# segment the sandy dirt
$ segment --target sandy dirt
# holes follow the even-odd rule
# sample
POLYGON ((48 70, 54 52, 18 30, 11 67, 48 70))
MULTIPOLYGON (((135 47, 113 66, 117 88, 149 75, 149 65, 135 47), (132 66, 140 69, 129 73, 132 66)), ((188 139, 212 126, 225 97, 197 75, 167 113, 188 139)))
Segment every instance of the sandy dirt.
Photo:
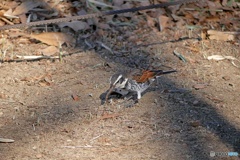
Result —
MULTIPOLYGON (((240 157, 210 157, 210 151, 219 152, 240 152, 240 69, 233 65, 240 65, 239 61, 223 60, 219 61, 207 60, 207 56, 216 55, 232 56, 240 60, 239 44, 235 43, 211 40, 200 41, 196 36, 189 38, 189 32, 180 27, 181 36, 186 38, 174 40, 175 31, 167 28, 164 32, 145 28, 120 27, 118 32, 108 32, 113 36, 99 37, 98 41, 112 48, 120 54, 112 53, 102 47, 96 47, 90 50, 80 37, 77 46, 78 51, 71 55, 64 57, 63 61, 46 59, 34 61, 6 62, 0 64, 1 73, 0 78, 0 138, 14 139, 14 143, 0 143, 0 154, 1 160, 95 160, 111 159, 145 160, 149 159, 162 160, 176 159, 187 160, 237 159, 240 157), (133 68, 148 68, 167 70, 171 67, 179 72, 160 77, 156 83, 145 93, 139 103, 129 108, 124 107, 121 99, 115 99, 109 104, 101 105, 100 96, 109 89, 109 78, 118 71, 133 68), (120 31, 124 32, 129 29, 135 34, 141 29, 141 43, 131 43, 124 39, 120 31), (181 60, 173 54, 174 50, 186 57, 187 63, 181 60), (123 38, 123 43, 119 44, 113 43, 114 38, 119 39, 123 38), (107 115, 102 115, 104 108, 107 108, 107 115)), ((31 55, 32 51, 47 46, 43 44, 23 44, 14 46, 19 53, 31 55)), ((192 35, 200 35, 200 30, 194 30, 192 35)))

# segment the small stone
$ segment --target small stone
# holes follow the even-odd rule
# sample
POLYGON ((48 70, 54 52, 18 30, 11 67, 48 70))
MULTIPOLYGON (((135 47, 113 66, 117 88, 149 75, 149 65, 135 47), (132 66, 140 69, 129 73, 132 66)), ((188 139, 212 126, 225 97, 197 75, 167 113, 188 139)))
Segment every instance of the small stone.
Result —
POLYGON ((230 80, 230 77, 228 76, 223 76, 222 78, 226 81, 230 80))
POLYGON ((199 103, 199 101, 195 100, 194 102, 193 100, 193 105, 198 105, 199 103))
POLYGON ((93 97, 93 94, 91 93, 87 96, 93 97))
POLYGON ((42 158, 42 154, 37 154, 36 157, 37 158, 39 159, 42 158))
POLYGON ((194 87, 193 88, 197 90, 206 88, 207 86, 207 84, 196 84, 192 86, 194 87))
POLYGON ((179 101, 180 104, 184 104, 184 101, 179 101))
POLYGON ((197 127, 201 125, 202 124, 198 121, 194 121, 190 122, 190 125, 193 127, 197 127))

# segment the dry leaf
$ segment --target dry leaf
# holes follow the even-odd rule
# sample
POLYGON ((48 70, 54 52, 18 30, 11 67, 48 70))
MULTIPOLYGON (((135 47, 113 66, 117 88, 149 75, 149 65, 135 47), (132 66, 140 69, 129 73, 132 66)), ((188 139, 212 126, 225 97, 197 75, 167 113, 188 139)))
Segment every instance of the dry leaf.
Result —
POLYGON ((78 95, 74 94, 73 93, 72 97, 74 101, 79 101, 80 99, 78 95))
POLYGON ((51 56, 58 52, 59 51, 57 47, 53 46, 50 46, 46 48, 39 51, 44 55, 47 56, 51 56))
POLYGON ((112 28, 108 25, 110 24, 102 23, 98 23, 98 27, 102 29, 109 29, 112 28))
POLYGON ((158 18, 158 19, 160 30, 161 31, 165 28, 167 23, 169 19, 168 17, 160 15, 158 18))
POLYGON ((58 47, 65 43, 69 46, 74 46, 76 42, 75 38, 70 35, 66 34, 67 33, 55 32, 45 32, 47 33, 35 34, 30 35, 30 37, 38 40, 49 45, 57 46, 58 47))
POLYGON ((49 86, 52 85, 48 82, 44 81, 40 81, 39 84, 39 85, 43 87, 49 86))
POLYGON ((0 26, 2 26, 6 24, 2 21, 0 21, 0 26))
POLYGON ((140 1, 140 6, 146 6, 151 5, 150 1, 140 1))
POLYGON ((207 86, 207 84, 196 84, 192 87, 196 89, 196 90, 206 88, 207 86))
POLYGON ((11 2, 4 1, 4 6, 0 6, 2 7, 6 10, 15 8, 20 5, 18 4, 20 3, 13 1, 9 1, 11 2))
POLYGON ((232 32, 224 32, 212 30, 208 30, 207 32, 209 35, 209 39, 219 40, 226 41, 234 41, 234 39, 235 39, 233 34, 231 34, 235 32, 230 33, 232 32))
POLYGON ((210 11, 211 15, 214 15, 212 16, 216 15, 216 13, 217 9, 221 8, 221 4, 220 3, 216 1, 214 2, 210 1, 206 1, 206 4, 207 2, 209 9, 209 13, 210 11))
POLYGON ((197 127, 201 126, 201 122, 199 121, 194 121, 190 122, 190 125, 193 127, 197 127))
POLYGON ((114 6, 120 7, 124 2, 123 0, 113 0, 113 2, 112 2, 114 6))
POLYGON ((148 27, 154 27, 155 26, 155 22, 154 19, 149 16, 146 16, 147 20, 148 27))
POLYGON ((71 22, 63 22, 58 24, 59 27, 62 28, 67 26, 71 28, 75 31, 76 31, 76 32, 80 30, 84 30, 89 29, 89 27, 88 23, 80 21, 75 21, 71 22))
POLYGON ((43 1, 35 0, 28 0, 24 2, 16 8, 12 14, 13 15, 18 15, 27 13, 28 11, 38 6, 42 5, 43 1))
POLYGON ((120 114, 106 114, 102 115, 99 119, 99 120, 103 120, 107 119, 114 118, 121 116, 120 114))
POLYGON ((0 99, 6 99, 8 96, 6 94, 0 93, 0 99))
POLYGON ((22 14, 18 16, 22 23, 27 23, 27 19, 28 20, 25 14, 22 14))

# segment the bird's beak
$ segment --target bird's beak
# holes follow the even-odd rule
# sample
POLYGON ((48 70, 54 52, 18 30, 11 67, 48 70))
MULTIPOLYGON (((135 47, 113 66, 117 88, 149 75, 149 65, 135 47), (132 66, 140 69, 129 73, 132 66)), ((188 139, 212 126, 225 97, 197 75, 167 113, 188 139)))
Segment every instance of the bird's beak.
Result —
POLYGON ((106 96, 105 101, 107 101, 109 96, 112 92, 115 86, 116 85, 111 84, 111 85, 106 96))

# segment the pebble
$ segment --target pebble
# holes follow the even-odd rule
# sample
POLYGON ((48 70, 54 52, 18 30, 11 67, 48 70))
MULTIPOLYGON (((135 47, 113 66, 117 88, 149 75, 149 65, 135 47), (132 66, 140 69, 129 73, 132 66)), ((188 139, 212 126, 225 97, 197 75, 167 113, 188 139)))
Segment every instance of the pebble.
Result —
POLYGON ((199 103, 199 101, 195 100, 194 102, 193 100, 193 105, 198 105, 199 103))
POLYGON ((37 154, 36 157, 37 158, 39 159, 42 158, 42 154, 37 154))

